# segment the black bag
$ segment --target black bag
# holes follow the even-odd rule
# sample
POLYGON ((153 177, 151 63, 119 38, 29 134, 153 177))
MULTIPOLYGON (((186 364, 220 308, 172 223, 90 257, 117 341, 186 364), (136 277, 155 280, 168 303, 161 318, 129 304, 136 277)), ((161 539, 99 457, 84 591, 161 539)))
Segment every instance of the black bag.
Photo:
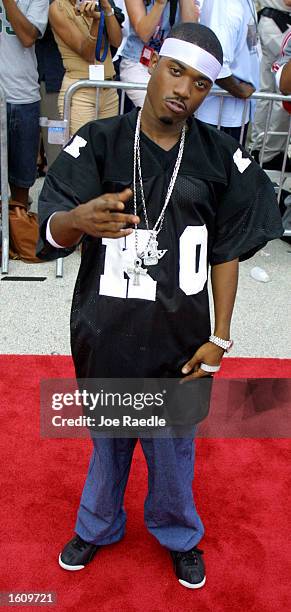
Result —
POLYGON ((260 21, 260 18, 263 16, 270 18, 274 21, 282 33, 285 33, 289 26, 290 20, 290 13, 283 11, 267 7, 265 7, 258 12, 258 21, 260 21))

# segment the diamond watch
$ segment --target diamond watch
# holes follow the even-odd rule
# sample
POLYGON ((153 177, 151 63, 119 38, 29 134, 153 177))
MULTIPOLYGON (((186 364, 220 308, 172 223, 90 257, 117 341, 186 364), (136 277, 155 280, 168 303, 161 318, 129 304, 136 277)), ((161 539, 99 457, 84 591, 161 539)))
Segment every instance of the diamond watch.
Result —
POLYGON ((211 334, 209 338, 209 341, 223 349, 224 351, 229 352, 231 349, 233 345, 233 340, 226 340, 212 334, 211 334))

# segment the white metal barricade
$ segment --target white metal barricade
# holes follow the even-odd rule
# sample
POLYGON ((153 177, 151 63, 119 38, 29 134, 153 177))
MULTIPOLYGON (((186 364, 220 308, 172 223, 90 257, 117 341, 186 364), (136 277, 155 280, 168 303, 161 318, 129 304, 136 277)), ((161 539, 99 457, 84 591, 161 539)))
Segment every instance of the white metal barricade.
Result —
MULTIPOLYGON (((126 91, 135 90, 146 90, 146 84, 128 83, 117 81, 104 81, 80 80, 69 87, 65 93, 64 104, 63 122, 60 122, 64 130, 64 144, 69 140, 70 136, 71 101, 74 94, 79 88, 96 88, 97 92, 100 88, 121 90, 120 114, 124 113, 124 100, 126 91)), ((286 96, 278 94, 255 92, 250 99, 245 100, 242 115, 240 139, 241 144, 244 136, 244 127, 248 111, 250 100, 264 100, 268 101, 268 109, 266 117, 266 123, 261 152, 261 159, 263 159, 265 149, 268 135, 273 105, 275 101, 284 102, 291 102, 291 96, 286 96)), ((289 116, 289 128, 286 134, 286 144, 281 172, 266 171, 273 183, 277 193, 278 203, 280 199, 285 178, 289 175, 285 172, 291 133, 291 113, 289 116)), ((221 90, 214 90, 208 95, 213 95, 220 98, 220 103, 217 129, 220 129, 225 97, 232 97, 228 92, 221 90)), ((56 277, 63 277, 63 259, 61 258, 56 261, 56 277)), ((98 102, 99 96, 96 94, 96 119, 98 119, 98 102)), ((285 230, 284 235, 291 236, 291 230, 285 230)))
POLYGON ((1 269, 1 274, 8 274, 9 262, 9 206, 8 177, 8 157, 7 134, 7 110, 5 92, 0 84, 0 146, 1 144, 0 152, 1 168, 0 166, 1 186, 1 206, 2 210, 1 214, 2 222, 2 246, 1 269))

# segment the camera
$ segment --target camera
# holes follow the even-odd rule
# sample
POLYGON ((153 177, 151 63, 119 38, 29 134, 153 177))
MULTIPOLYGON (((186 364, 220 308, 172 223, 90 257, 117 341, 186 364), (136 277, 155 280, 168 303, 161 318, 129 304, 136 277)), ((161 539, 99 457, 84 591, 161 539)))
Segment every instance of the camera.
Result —
MULTIPOLYGON (((76 0, 75 5, 76 10, 80 10, 80 7, 88 0, 76 0)), ((99 3, 95 3, 95 11, 100 12, 101 8, 99 3)))
MULTIPOLYGON (((119 7, 116 7, 114 2, 113 0, 109 0, 109 2, 114 12, 115 17, 121 27, 125 19, 125 17, 122 11, 119 7)), ((76 0, 75 5, 76 12, 77 11, 79 11, 81 6, 87 1, 85 0, 76 0)), ((102 7, 101 7, 99 2, 96 2, 94 7, 96 12, 100 12, 102 11, 102 7)))

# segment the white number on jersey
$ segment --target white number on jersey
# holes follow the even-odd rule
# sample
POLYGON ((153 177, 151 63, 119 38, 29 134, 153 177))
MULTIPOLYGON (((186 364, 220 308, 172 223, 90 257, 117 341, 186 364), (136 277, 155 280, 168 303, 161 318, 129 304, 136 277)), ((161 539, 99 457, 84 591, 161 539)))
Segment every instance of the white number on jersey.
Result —
POLYGON ((202 291, 207 280, 207 229, 205 225, 201 226, 187 226, 180 238, 180 262, 179 285, 186 295, 194 295, 202 291))
MULTIPOLYGON (((144 275, 140 275, 140 283, 137 287, 133 283, 133 276, 130 275, 128 280, 124 277, 124 273, 128 268, 132 268, 136 257, 134 232, 125 238, 115 239, 102 239, 102 244, 106 245, 106 249, 104 269, 104 273, 100 278, 100 295, 104 295, 123 298, 135 298, 155 301, 156 297, 156 287, 157 283, 152 279, 148 273, 144 275)), ((142 252, 148 242, 150 234, 147 230, 138 230, 138 245, 142 252)))
MULTIPOLYGON (((133 267, 133 263, 136 256, 135 245, 135 238, 134 233, 125 238, 115 239, 102 238, 102 244, 106 246, 104 272, 100 279, 99 295, 123 298, 135 298, 156 301, 157 282, 150 277, 150 265, 146 274, 139 277, 139 285, 133 285, 133 274, 126 278, 127 269, 133 267)), ((205 226, 187 226, 180 238, 179 286, 186 295, 193 295, 202 291, 207 279, 207 230, 205 226)), ((138 230, 138 248, 143 251, 149 241, 149 232, 145 230, 138 230)))

